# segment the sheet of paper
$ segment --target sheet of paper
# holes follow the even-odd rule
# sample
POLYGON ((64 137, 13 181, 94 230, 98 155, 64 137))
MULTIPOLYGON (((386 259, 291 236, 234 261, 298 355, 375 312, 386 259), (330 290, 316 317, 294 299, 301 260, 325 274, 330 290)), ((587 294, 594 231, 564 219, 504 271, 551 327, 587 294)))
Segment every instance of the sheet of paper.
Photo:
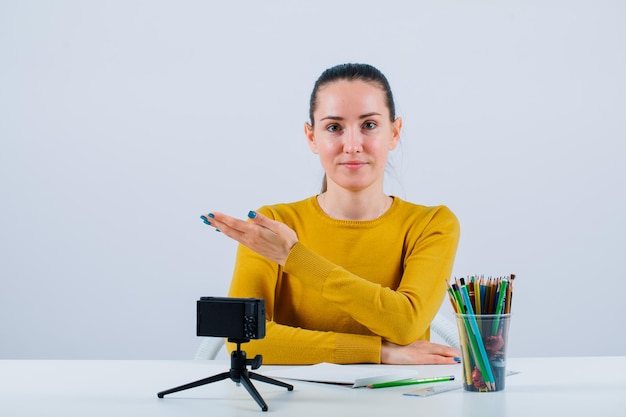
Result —
POLYGON ((262 372, 263 375, 274 378, 294 379, 295 380, 352 386, 353 388, 364 387, 369 384, 393 381, 413 378, 417 378, 417 370, 404 370, 393 367, 393 368, 380 365, 367 367, 355 365, 342 365, 327 363, 320 363, 315 365, 291 367, 286 367, 283 369, 275 369, 266 372, 262 372))

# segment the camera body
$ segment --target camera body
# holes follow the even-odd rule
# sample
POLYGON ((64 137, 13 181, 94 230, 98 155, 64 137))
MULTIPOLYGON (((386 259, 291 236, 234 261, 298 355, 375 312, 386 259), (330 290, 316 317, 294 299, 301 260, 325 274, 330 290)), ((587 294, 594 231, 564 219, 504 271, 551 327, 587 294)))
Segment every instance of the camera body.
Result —
POLYGON ((197 302, 197 336, 223 337, 235 340, 261 339, 265 337, 266 324, 265 319, 266 314, 264 300, 253 298, 211 297, 201 297, 197 302))

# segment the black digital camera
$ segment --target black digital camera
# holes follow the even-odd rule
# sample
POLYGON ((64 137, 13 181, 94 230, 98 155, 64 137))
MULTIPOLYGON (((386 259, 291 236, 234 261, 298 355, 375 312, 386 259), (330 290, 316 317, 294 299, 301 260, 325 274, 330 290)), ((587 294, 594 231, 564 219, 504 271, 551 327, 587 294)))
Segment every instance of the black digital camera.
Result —
POLYGON ((266 314, 264 300, 253 298, 207 297, 201 297, 197 302, 197 336, 223 337, 234 340, 261 339, 265 337, 265 318, 266 314))

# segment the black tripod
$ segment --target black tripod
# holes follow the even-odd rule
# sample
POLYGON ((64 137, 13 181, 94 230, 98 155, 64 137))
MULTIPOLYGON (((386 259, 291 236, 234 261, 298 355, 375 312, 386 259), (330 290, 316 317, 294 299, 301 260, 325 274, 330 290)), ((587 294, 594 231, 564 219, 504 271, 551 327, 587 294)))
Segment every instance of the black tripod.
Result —
POLYGON ((251 369, 258 369, 262 363, 262 355, 256 355, 254 359, 246 359, 246 352, 240 349, 241 343, 249 342, 249 339, 228 339, 228 341, 237 344, 237 349, 231 353, 231 366, 230 371, 222 373, 177 387, 157 393, 158 398, 162 398, 168 394, 200 386, 229 378, 238 384, 242 383, 246 389, 259 405, 263 411, 267 411, 268 407, 263 399, 252 383, 251 379, 287 388, 289 392, 293 390, 293 386, 289 384, 252 372, 248 372, 247 365, 251 365, 251 369))

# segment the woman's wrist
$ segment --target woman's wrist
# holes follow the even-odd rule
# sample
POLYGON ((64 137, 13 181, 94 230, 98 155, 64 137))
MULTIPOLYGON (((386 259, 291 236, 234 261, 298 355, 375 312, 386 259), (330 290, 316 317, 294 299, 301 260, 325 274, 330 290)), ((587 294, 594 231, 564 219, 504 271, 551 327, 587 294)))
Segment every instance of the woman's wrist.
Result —
POLYGON ((390 343, 386 341, 382 340, 381 342, 381 346, 380 363, 383 364, 387 364, 392 363, 391 359, 391 355, 393 350, 393 344, 390 343))

